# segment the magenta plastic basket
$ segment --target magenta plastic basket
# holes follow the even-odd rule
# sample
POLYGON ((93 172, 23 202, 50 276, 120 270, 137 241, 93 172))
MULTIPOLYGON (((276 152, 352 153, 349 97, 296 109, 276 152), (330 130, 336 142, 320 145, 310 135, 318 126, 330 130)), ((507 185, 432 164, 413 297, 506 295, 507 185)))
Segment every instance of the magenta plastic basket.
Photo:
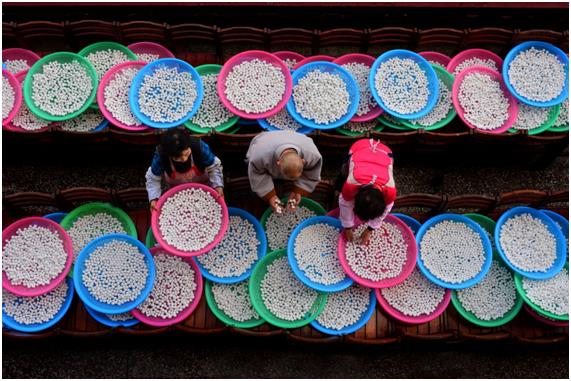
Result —
POLYGON ((175 58, 174 54, 164 46, 156 43, 150 42, 137 42, 127 46, 133 53, 137 54, 151 54, 158 55, 159 59, 164 58, 175 58))
POLYGON ((280 58, 268 52, 256 50, 251 50, 243 52, 232 57, 224 64, 218 76, 217 86, 217 90, 220 100, 226 108, 234 114, 246 119, 264 119, 276 114, 285 107, 292 93, 292 79, 290 71, 280 58), (259 59, 271 64, 281 70, 285 78, 285 92, 280 102, 272 109, 263 113, 250 114, 239 110, 230 103, 225 94, 225 84, 227 76, 234 67, 246 61, 250 61, 254 59, 259 59))
POLYGON ((523 307, 528 314, 538 321, 545 324, 556 327, 568 327, 569 325, 569 321, 563 321, 551 319, 543 316, 538 313, 531 308, 531 307, 524 303, 523 307))
MULTIPOLYGON (((12 120, 4 126, 6 130, 11 131, 25 133, 37 133, 45 131, 58 124, 54 122, 51 122, 48 126, 35 130, 32 131, 26 130, 20 127, 15 126, 12 122, 14 120, 12 120)), ((21 88, 22 87, 25 79, 28 72, 28 70, 24 70, 15 75, 16 78, 20 84, 21 88)))
POLYGON ((335 58, 327 55, 317 55, 313 56, 307 57, 297 63, 293 68, 293 70, 295 70, 304 65, 312 62, 321 61, 332 62, 336 59, 335 58))
POLYGON ((57 223, 44 217, 28 217, 19 220, 13 223, 3 230, 2 235, 2 248, 4 248, 6 241, 12 237, 20 229, 32 225, 36 225, 47 228, 57 233, 62 240, 67 254, 67 258, 65 266, 61 273, 47 285, 39 286, 32 288, 20 285, 13 285, 8 278, 3 270, 2 275, 2 287, 16 295, 29 297, 36 296, 46 293, 54 289, 64 281, 72 265, 73 255, 72 241, 67 232, 57 223))
MULTIPOLYGON (((194 311, 197 307, 202 297, 203 289, 203 279, 201 275, 200 270, 193 258, 188 257, 183 259, 183 261, 187 262, 193 269, 195 273, 196 290, 194 292, 195 297, 191 303, 175 317, 168 319, 146 316, 137 308, 131 311, 131 315, 140 321, 148 325, 156 327, 163 327, 176 324, 188 318, 194 311)), ((154 247, 150 249, 150 251, 154 258, 158 253, 164 253, 168 255, 174 255, 159 247, 154 247)))
POLYGON ((473 66, 462 71, 455 79, 453 84, 452 93, 454 107, 458 115, 465 124, 469 127, 488 134, 500 134, 511 128, 517 119, 518 109, 518 104, 517 100, 509 91, 505 85, 501 74, 488 67, 480 66, 473 66), (495 79, 500 82, 501 88, 505 96, 509 101, 509 106, 508 110, 509 118, 502 126, 494 130, 482 130, 473 125, 464 118, 464 111, 460 104, 458 97, 460 86, 465 76, 471 73, 476 73, 487 74, 491 76, 495 79))
MULTIPOLYGON (((332 62, 336 64, 343 66, 342 65, 354 62, 364 64, 370 68, 375 61, 374 57, 364 54, 352 53, 341 56, 332 62)), ((383 111, 377 103, 376 106, 371 109, 370 112, 364 115, 360 116, 355 115, 354 117, 349 120, 352 122, 362 122, 369 121, 376 118, 381 115, 383 111)))
POLYGON ((290 51, 279 51, 271 53, 282 60, 290 59, 296 61, 296 64, 300 62, 302 60, 306 57, 298 53, 290 51))
MULTIPOLYGON (((40 57, 34 52, 27 49, 17 48, 10 48, 2 50, 2 62, 9 60, 25 60, 30 68, 35 63, 40 60, 40 57)), ((14 74, 18 74, 22 72, 28 70, 23 70, 14 74)))
POLYGON ((152 230, 158 244, 166 251, 172 254, 183 257, 189 257, 201 255, 211 250, 220 242, 227 231, 229 220, 228 208, 223 197, 218 197, 218 193, 212 188, 202 184, 196 183, 185 183, 172 188, 163 194, 159 199, 156 206, 157 211, 153 211, 151 218, 151 224, 152 230), (166 200, 173 195, 183 190, 193 188, 201 189, 211 194, 221 206, 222 210, 222 218, 220 230, 215 238, 210 244, 199 250, 190 252, 182 251, 170 245, 164 240, 161 232, 160 231, 158 222, 161 209, 166 200))
POLYGON ((142 131, 150 129, 150 128, 144 125, 134 126, 129 126, 124 124, 115 118, 113 116, 105 106, 104 91, 108 84, 118 73, 127 68, 135 68, 140 69, 148 64, 143 61, 127 61, 114 66, 109 70, 105 74, 100 81, 97 91, 97 102, 100 111, 107 120, 119 128, 130 131, 142 131))
POLYGON ((4 126, 11 122, 18 112, 21 106, 23 97, 22 95, 22 91, 20 83, 16 78, 16 76, 4 69, 2 71, 2 75, 7 78, 14 91, 15 100, 14 101, 14 105, 12 109, 6 118, 7 119, 3 119, 2 124, 4 126))
POLYGON ((494 61, 498 69, 498 73, 501 73, 502 69, 503 61, 499 56, 492 52, 488 50, 482 49, 469 49, 463 51, 459 53, 451 59, 446 68, 447 71, 453 75, 454 75, 454 71, 457 66, 466 60, 473 58, 486 59, 490 59, 494 61))
POLYGON ((451 298, 451 290, 446 288, 444 297, 435 310, 435 311, 430 314, 426 315, 422 315, 417 317, 408 316, 399 311, 390 305, 382 295, 379 289, 375 289, 375 293, 378 302, 382 309, 389 315, 398 321, 403 322, 409 324, 422 324, 433 320, 443 313, 446 309, 450 302, 451 298))
POLYGON ((427 61, 436 63, 442 66, 446 69, 448 65, 451 60, 451 58, 444 54, 438 52, 430 51, 427 51, 418 53, 421 56, 427 60, 427 61))
POLYGON ((384 221, 392 224, 398 227, 401 232, 403 233, 404 239, 408 246, 406 262, 400 274, 396 277, 382 280, 377 282, 362 278, 352 270, 347 261, 345 254, 345 248, 346 240, 344 234, 340 234, 338 242, 338 254, 340 263, 346 274, 352 279, 363 286, 371 288, 384 288, 394 286, 402 282, 411 274, 415 267, 418 253, 417 246, 414 234, 408 226, 401 220, 389 214, 384 221))

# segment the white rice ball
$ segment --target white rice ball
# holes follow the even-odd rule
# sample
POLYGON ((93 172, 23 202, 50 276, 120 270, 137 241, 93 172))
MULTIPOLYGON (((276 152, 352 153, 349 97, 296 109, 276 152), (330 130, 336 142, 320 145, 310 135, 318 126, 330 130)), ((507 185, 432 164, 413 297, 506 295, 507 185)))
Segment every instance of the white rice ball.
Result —
POLYGON ((65 281, 50 292, 34 297, 29 297, 17 296, 3 289, 2 292, 2 307, 5 314, 21 324, 27 325, 47 323, 53 319, 62 308, 65 302, 68 291, 68 286, 65 281))
POLYGON ((310 312, 313 305, 318 297, 318 293, 305 285, 297 279, 290 267, 286 257, 280 257, 267 266, 267 271, 261 282, 261 294, 263 302, 266 307, 272 314, 281 319, 289 321, 294 321, 304 319, 310 312))
POLYGON ((68 256, 63 241, 58 233, 46 227, 35 225, 30 225, 18 229, 15 234, 5 241, 2 253, 2 270, 12 285, 21 285, 31 288, 47 285, 53 280, 62 274, 65 268, 68 256))
POLYGON ((544 310, 557 315, 567 315, 569 312, 569 277, 568 270, 564 268, 555 276, 546 280, 535 280, 523 277, 522 284, 527 296, 532 302, 540 307, 544 310))
POLYGON ((249 288, 248 290, 249 281, 246 280, 241 282, 233 284, 229 284, 213 283, 211 288, 217 307, 225 314, 232 319, 239 322, 244 322, 261 319, 260 317, 253 307, 249 294, 249 288))
POLYGON ((370 294, 371 290, 356 284, 342 291, 328 294, 327 302, 323 311, 317 316, 316 321, 323 327, 335 330, 340 330, 351 326, 355 324, 361 319, 368 309, 370 302, 370 294))

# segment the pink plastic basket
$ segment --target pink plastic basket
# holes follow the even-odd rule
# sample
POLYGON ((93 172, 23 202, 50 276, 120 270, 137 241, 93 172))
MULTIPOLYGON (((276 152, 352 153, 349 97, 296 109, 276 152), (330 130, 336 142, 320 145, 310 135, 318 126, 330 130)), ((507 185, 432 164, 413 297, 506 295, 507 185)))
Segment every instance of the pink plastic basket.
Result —
POLYGON ((340 263, 346 274, 356 282, 363 286, 370 288, 382 288, 391 287, 404 281, 412 272, 416 264, 417 254, 417 246, 414 234, 408 226, 401 220, 389 214, 384 221, 397 226, 403 235, 408 247, 407 256, 407 260, 399 276, 392 278, 382 280, 377 282, 362 278, 353 271, 349 265, 346 258, 345 251, 346 240, 344 234, 340 234, 338 242, 338 254, 340 263))
POLYGON ((508 130, 516 122, 518 111, 518 103, 516 98, 510 93, 502 79, 502 75, 490 68, 482 66, 473 66, 462 71, 455 79, 452 90, 453 103, 458 115, 467 126, 482 132, 490 134, 500 134, 508 130), (461 107, 458 96, 460 86, 465 76, 471 73, 475 73, 488 74, 493 78, 500 82, 502 90, 505 96, 509 101, 509 106, 508 110, 509 118, 504 124, 504 125, 494 130, 482 130, 473 125, 464 118, 464 109, 461 107))
POLYGON ((280 51, 271 53, 282 60, 284 60, 288 59, 297 61, 296 64, 305 58, 304 56, 298 53, 290 51, 280 51))
POLYGON ((312 56, 305 58, 297 63, 293 68, 293 70, 295 70, 304 65, 312 62, 321 61, 332 62, 336 59, 335 58, 330 56, 324 55, 315 55, 317 56, 312 56))
MULTIPOLYGON (((166 319, 146 316, 137 308, 131 311, 131 313, 135 318, 148 325, 156 327, 162 327, 176 324, 184 320, 190 316, 197 307, 202 297, 203 291, 203 279, 200 271, 194 259, 189 257, 182 259, 186 262, 193 268, 195 275, 196 290, 194 292, 194 300, 183 310, 175 317, 170 319, 166 319)), ((154 247, 149 250, 154 257, 159 253, 163 253, 169 255, 174 255, 159 247, 154 247)))
POLYGON ((225 202, 224 198, 218 197, 218 193, 213 189, 205 185, 197 183, 185 183, 172 188, 163 194, 158 201, 156 207, 157 211, 153 211, 151 218, 151 228, 158 244, 166 251, 172 254, 183 257, 189 257, 201 255, 209 251, 217 245, 221 241, 227 230, 229 221, 228 209, 225 202), (181 191, 190 188, 195 188, 204 190, 212 195, 222 207, 222 218, 220 231, 212 242, 201 250, 190 252, 182 251, 170 245, 164 240, 158 224, 159 216, 163 205, 168 198, 181 191))
POLYGON ((104 92, 106 87, 116 74, 127 68, 133 68, 140 69, 146 65, 147 63, 143 61, 129 61, 116 65, 106 72, 100 81, 97 92, 97 103, 101 112, 106 119, 114 125, 122 129, 132 131, 142 131, 150 129, 146 125, 130 126, 124 124, 115 118, 113 116, 105 106, 104 92))
POLYGON ((451 60, 451 58, 444 54, 436 52, 430 51, 426 51, 424 52, 420 52, 419 55, 429 61, 435 62, 446 68, 451 60))
MULTIPOLYGON (((334 60, 333 63, 340 65, 342 65, 354 62, 364 64, 370 68, 373 64, 375 62, 375 58, 371 56, 363 54, 352 53, 344 55, 334 60)), ((355 115, 350 121, 353 122, 362 122, 369 121, 381 115, 383 111, 377 103, 376 106, 372 108, 370 112, 364 115, 360 116, 355 115)))
POLYGON ((61 284, 65 279, 72 265, 73 255, 72 241, 67 232, 57 223, 44 217, 27 217, 19 220, 13 223, 3 230, 2 235, 2 247, 4 248, 6 241, 16 234, 18 230, 32 225, 36 225, 47 228, 57 233, 62 240, 67 254, 67 258, 65 266, 61 273, 47 285, 31 288, 20 285, 13 285, 8 278, 3 270, 2 275, 2 287, 7 290, 16 295, 29 297, 36 296, 49 292, 61 284))
POLYGON ((159 55, 159 59, 162 58, 175 58, 174 54, 164 46, 156 43, 150 42, 137 42, 127 46, 133 53, 138 54, 150 54, 159 55))
MULTIPOLYGON (((37 133, 45 131, 56 125, 58 123, 53 122, 48 125, 48 126, 35 130, 32 131, 26 130, 20 127, 15 126, 12 122, 14 120, 12 120, 4 126, 6 130, 11 131, 22 133, 37 133)), ((21 88, 28 72, 28 70, 24 70, 26 71, 21 71, 17 74, 15 76, 19 83, 21 88)))
POLYGON ((384 311, 392 317, 397 320, 409 324, 422 324, 433 320, 443 313, 449 304, 451 299, 451 290, 447 289, 443 299, 437 307, 433 313, 427 315, 423 315, 416 317, 409 316, 405 315, 401 312, 392 307, 384 298, 381 293, 379 289, 376 289, 375 292, 376 297, 379 304, 384 311))
POLYGON ((488 50, 482 49, 469 49, 463 51, 459 53, 451 59, 446 68, 448 72, 454 75, 454 71, 457 66, 466 60, 473 58, 486 59, 490 59, 494 61, 499 73, 501 73, 503 61, 499 56, 492 52, 488 50))
POLYGON ((555 320, 544 317, 539 314, 526 304, 524 304, 523 307, 529 315, 530 315, 535 319, 540 322, 551 326, 558 327, 566 327, 570 326, 568 321, 555 320))
MULTIPOLYGON (((35 53, 27 49, 17 48, 10 48, 2 50, 2 62, 9 60, 25 60, 30 68, 35 63, 40 60, 40 57, 35 53)), ((22 72, 21 70, 19 73, 13 73, 18 74, 22 72)), ((26 69, 22 71, 27 71, 26 69)))
POLYGON ((22 102, 22 90, 20 84, 14 75, 3 69, 2 71, 2 75, 7 78, 14 91, 15 96, 14 105, 11 111, 5 119, 3 119, 2 124, 3 126, 7 126, 7 124, 11 122, 18 112, 21 106, 22 102))
POLYGON ((221 101, 227 109, 234 114, 246 119, 264 119, 277 113, 286 106, 292 92, 292 79, 290 71, 280 58, 268 52, 256 50, 251 50, 243 52, 232 57, 226 62, 219 73, 217 85, 217 91, 221 101), (251 114, 239 110, 232 105, 226 97, 225 92, 225 84, 227 76, 234 67, 246 61, 250 61, 254 59, 259 59, 278 67, 282 72, 285 78, 285 92, 280 102, 272 109, 263 113, 251 114))

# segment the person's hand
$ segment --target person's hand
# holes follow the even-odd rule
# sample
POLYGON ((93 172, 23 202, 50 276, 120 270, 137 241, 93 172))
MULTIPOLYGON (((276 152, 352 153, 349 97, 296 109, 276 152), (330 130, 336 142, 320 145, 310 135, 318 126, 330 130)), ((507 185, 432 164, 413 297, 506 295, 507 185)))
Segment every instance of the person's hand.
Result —
POLYGON ((274 212, 278 214, 284 213, 283 212, 283 205, 279 198, 276 196, 274 196, 269 200, 269 204, 273 211, 274 212))
POLYGON ((289 196, 288 200, 287 207, 290 211, 295 211, 301 200, 301 195, 298 193, 292 192, 289 196))
POLYGON ((215 189, 218 194, 218 197, 216 198, 224 198, 224 192, 223 187, 216 187, 215 189))
POLYGON ((353 232, 353 228, 346 228, 345 230, 344 228, 344 233, 345 239, 349 242, 353 242, 354 238, 353 232))
POLYGON ((369 241, 372 231, 368 229, 365 229, 362 233, 359 240, 361 245, 368 245, 369 241))
POLYGON ((150 208, 151 214, 154 212, 158 212, 158 209, 156 207, 157 201, 156 199, 151 201, 150 202, 150 208))

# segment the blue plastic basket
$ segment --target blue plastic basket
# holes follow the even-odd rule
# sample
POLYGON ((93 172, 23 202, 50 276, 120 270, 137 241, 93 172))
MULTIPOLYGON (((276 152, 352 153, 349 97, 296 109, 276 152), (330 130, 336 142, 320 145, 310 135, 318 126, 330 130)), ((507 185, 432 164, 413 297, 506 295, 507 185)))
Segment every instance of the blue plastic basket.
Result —
POLYGON ((4 307, 2 313, 2 320, 4 325, 9 328, 17 331, 24 332, 38 332, 46 329, 51 327, 57 323, 62 319, 69 309, 73 299, 74 291, 74 285, 72 279, 66 277, 66 281, 68 286, 68 291, 63 306, 50 321, 42 323, 36 324, 32 324, 28 325, 17 322, 11 317, 10 317, 4 313, 4 307))
POLYGON ((90 316, 98 322, 106 326, 112 327, 112 328, 121 326, 122 327, 131 327, 139 323, 140 321, 134 317, 126 321, 114 321, 112 320, 104 314, 96 311, 86 305, 85 307, 90 316))
POLYGON ((559 273, 564 266, 567 258, 567 245, 563 234, 555 222, 544 213, 529 207, 514 207, 503 213, 497 222, 494 234, 497 249, 502 259, 513 271, 531 279, 540 280, 548 279, 559 273), (556 257, 555 262, 551 268, 544 272, 533 272, 525 271, 512 264, 505 254, 500 241, 500 232, 506 220, 517 215, 525 213, 529 213, 535 218, 540 219, 555 237, 556 241, 556 257))
POLYGON ((568 240, 569 236, 569 222, 566 218, 555 212, 550 210, 541 209, 539 211, 545 214, 553 220, 557 224, 561 226, 561 231, 564 237, 564 238, 568 240))
POLYGON ((398 213, 392 213, 392 215, 398 218, 404 222, 412 231, 415 235, 416 235, 418 231, 421 226, 421 223, 412 217, 409 216, 404 214, 398 213))
POLYGON ((298 81, 311 71, 318 70, 325 73, 330 73, 339 75, 345 83, 349 96, 350 104, 347 113, 338 120, 329 124, 318 124, 301 116, 295 109, 295 104, 293 95, 289 100, 286 107, 291 116, 299 123, 307 127, 324 130, 337 128, 347 123, 355 114, 358 108, 360 94, 358 86, 353 77, 344 69, 339 65, 330 62, 322 61, 316 61, 302 66, 293 72, 292 79, 294 88, 298 81))
MULTIPOLYGON (((266 119, 257 119, 258 124, 265 130, 268 131, 283 131, 268 123, 266 119)), ((314 129, 306 126, 303 126, 297 130, 298 133, 306 135, 314 131, 314 129)))
POLYGON ((521 102, 532 106, 541 107, 550 107, 561 103, 568 98, 569 88, 569 60, 566 54, 560 49, 549 43, 537 41, 527 41, 515 46, 506 56, 503 62, 502 71, 502 76, 506 86, 512 95, 517 98, 521 102), (539 49, 543 49, 557 56, 558 60, 565 65, 565 73, 566 77, 563 89, 559 96, 552 100, 544 102, 530 100, 517 93, 509 81, 508 74, 509 67, 514 58, 521 52, 527 50, 532 47, 539 49))
POLYGON ((360 329, 365 326, 375 312, 376 300, 374 291, 371 289, 369 290, 370 300, 369 305, 366 311, 357 322, 350 326, 344 328, 340 330, 335 330, 328 328, 324 327, 315 320, 310 323, 312 327, 323 333, 330 335, 345 335, 350 334, 360 329))
POLYGON ((104 119, 101 124, 100 124, 94 129, 89 132, 98 132, 104 130, 109 125, 109 121, 106 119, 104 119))
MULTIPOLYGON (((346 275, 344 280, 332 285, 326 285, 310 280, 299 267, 295 258, 295 254, 294 250, 295 246, 295 241, 301 230, 310 225, 319 224, 326 224, 334 227, 341 231, 343 228, 339 219, 327 216, 315 216, 317 217, 312 217, 300 223, 292 232, 288 240, 287 253, 289 263, 295 275, 307 286, 321 292, 336 292, 341 291, 349 287, 353 284, 353 280, 346 275)), ((337 256, 337 251, 331 255, 337 256)))
POLYGON ((152 290, 155 278, 155 266, 153 258, 149 250, 145 247, 143 243, 132 237, 124 234, 109 234, 98 238, 89 243, 80 253, 75 263, 73 276, 76 291, 83 303, 98 312, 109 314, 118 314, 127 312, 132 310, 142 303, 148 296, 152 290), (140 295, 133 301, 124 303, 120 305, 113 305, 101 302, 95 299, 89 292, 82 282, 82 274, 85 266, 85 262, 94 250, 112 240, 119 240, 124 241, 136 246, 144 256, 148 269, 148 274, 146 284, 140 295))
POLYGON ((395 117, 408 120, 421 118, 428 114, 436 105, 439 97, 439 83, 436 73, 428 61, 418 54, 408 50, 397 49, 388 51, 377 58, 371 68, 369 79, 369 84, 373 97, 385 112, 395 117), (403 59, 411 59, 415 61, 426 74, 429 83, 428 84, 430 92, 429 98, 425 107, 421 110, 415 113, 409 114, 401 114, 391 110, 389 110, 378 94, 375 84, 375 75, 383 62, 396 57, 403 59))
POLYGON ((52 213, 44 215, 43 218, 46 218, 51 220, 57 223, 60 223, 67 214, 68 213, 62 212, 54 212, 56 213, 52 213))
MULTIPOLYGON (((237 283, 249 278, 254 268, 260 259, 266 254, 267 248, 267 241, 265 232, 260 222, 251 214, 245 210, 233 207, 229 207, 228 210, 229 216, 238 216, 247 220, 254 225, 257 237, 260 242, 258 249, 258 260, 244 273, 239 276, 224 278, 217 277, 210 273, 208 271, 197 259, 196 263, 200 270, 204 278, 214 282, 226 284, 237 283)), ((208 253, 202 254, 207 255, 208 253)))
POLYGON ((485 276, 489 270, 492 264, 493 255, 490 241, 483 229, 478 223, 462 215, 449 213, 436 216, 428 220, 421 226, 416 235, 416 239, 418 246, 418 256, 417 265, 421 272, 432 282, 442 287, 452 289, 462 289, 470 287, 481 281, 485 276), (450 220, 463 223, 468 226, 479 234, 483 244, 485 260, 481 271, 473 278, 460 283, 451 283, 443 281, 435 276, 425 267, 422 259, 421 242, 424 235, 428 229, 440 222, 446 220, 450 220))
POLYGON ((156 128, 172 128, 180 125, 192 118, 198 110, 203 98, 203 85, 199 73, 188 63, 179 59, 169 58, 164 58, 152 62, 143 67, 137 74, 133 80, 130 90, 129 97, 130 106, 132 111, 139 120, 145 125, 156 128), (146 75, 152 75, 156 70, 165 67, 175 67, 180 72, 189 72, 196 84, 197 96, 191 111, 182 118, 176 121, 167 123, 153 121, 141 112, 139 107, 138 96, 139 90, 146 75))

